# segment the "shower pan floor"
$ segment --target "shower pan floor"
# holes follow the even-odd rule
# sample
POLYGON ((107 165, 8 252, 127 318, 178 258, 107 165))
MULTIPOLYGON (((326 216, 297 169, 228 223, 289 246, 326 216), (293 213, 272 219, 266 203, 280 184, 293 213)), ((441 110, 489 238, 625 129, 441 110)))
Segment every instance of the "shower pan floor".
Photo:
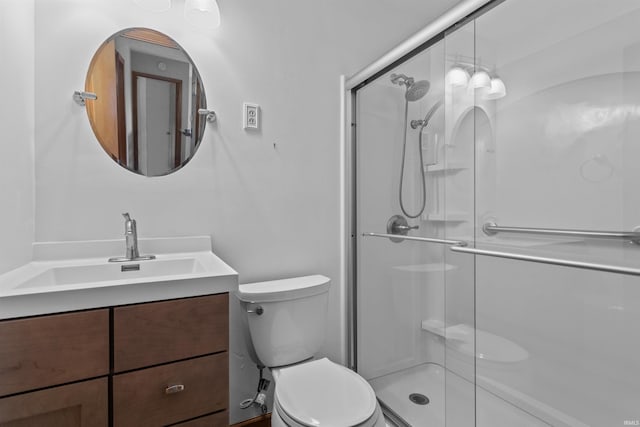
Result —
POLYGON ((406 422, 413 426, 445 426, 444 414, 445 410, 444 401, 445 390, 444 385, 444 369, 438 365, 428 363, 376 378, 369 381, 379 400, 394 412, 406 422), (416 393, 423 395, 429 399, 429 403, 424 405, 417 404, 411 401, 409 396, 416 393))
POLYGON ((412 427, 467 427, 474 424, 479 427, 511 427, 515 426, 538 427, 546 427, 550 425, 489 392, 479 387, 437 364, 427 363, 373 379, 369 381, 379 400, 412 427), (429 403, 425 405, 416 404, 410 400, 409 396, 415 393, 423 395, 429 399, 429 403), (474 387, 477 393, 474 399, 474 387))

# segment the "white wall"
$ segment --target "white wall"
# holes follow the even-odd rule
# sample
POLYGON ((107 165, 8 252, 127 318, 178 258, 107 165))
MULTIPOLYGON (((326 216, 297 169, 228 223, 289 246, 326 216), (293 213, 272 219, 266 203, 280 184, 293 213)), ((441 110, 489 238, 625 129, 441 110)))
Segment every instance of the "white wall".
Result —
MULTIPOLYGON (((131 0, 40 0, 36 2, 35 62, 36 66, 35 89, 38 94, 35 129, 36 211, 36 241, 116 238, 122 236, 121 212, 129 211, 137 220, 140 236, 213 235, 213 250, 240 273, 240 283, 319 272, 333 278, 327 339, 323 352, 340 362, 345 358, 343 289, 339 279, 340 214, 339 209, 339 75, 352 74, 428 23, 456 2, 451 0, 427 1, 345 1, 277 0, 267 2, 246 0, 220 1, 222 26, 213 32, 199 32, 189 27, 182 18, 182 1, 174 0, 172 10, 165 13, 142 12, 131 0), (71 102, 72 91, 82 88, 89 62, 97 47, 114 32, 131 26, 147 26, 164 32, 183 45, 200 69, 210 107, 218 113, 218 123, 208 126, 202 146, 188 166, 169 176, 150 179, 125 171, 107 157, 93 136, 84 109, 71 102), (241 129, 242 101, 259 103, 262 108, 262 129, 253 133, 241 129)), ((244 350, 238 349, 232 357, 232 381, 245 387, 232 392, 231 407, 253 392, 256 374, 244 350)), ((240 334, 234 331, 231 342, 241 346, 240 334)), ((232 421, 248 414, 232 414, 232 421)), ((238 323, 237 311, 231 323, 238 323)))
POLYGON ((33 143, 34 103, 34 21, 33 17, 34 5, 33 0, 2 0, 0 4, 0 56, 2 63, 0 70, 1 93, 0 102, 0 129, 2 137, 0 141, 0 234, 2 242, 0 246, 0 274, 17 267, 29 261, 31 257, 31 247, 34 237, 33 143))

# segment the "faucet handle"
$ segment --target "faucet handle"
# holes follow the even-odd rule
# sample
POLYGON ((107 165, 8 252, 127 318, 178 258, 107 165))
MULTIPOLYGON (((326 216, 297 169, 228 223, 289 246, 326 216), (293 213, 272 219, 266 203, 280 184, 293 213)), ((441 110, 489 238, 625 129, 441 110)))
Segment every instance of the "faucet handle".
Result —
POLYGON ((122 214, 125 219, 125 234, 134 234, 137 232, 136 229, 136 221, 130 217, 129 213, 124 213, 122 214))

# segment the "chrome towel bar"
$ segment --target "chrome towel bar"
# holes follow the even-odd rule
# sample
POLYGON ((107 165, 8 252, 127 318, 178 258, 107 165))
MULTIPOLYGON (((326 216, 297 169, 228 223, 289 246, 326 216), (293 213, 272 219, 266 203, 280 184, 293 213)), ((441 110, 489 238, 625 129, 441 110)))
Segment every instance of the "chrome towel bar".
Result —
POLYGON ((482 228, 484 233, 488 235, 494 235, 498 233, 515 233, 536 234, 550 236, 557 236, 580 237, 591 238, 620 239, 627 240, 635 244, 640 244, 640 227, 635 228, 629 232, 607 231, 585 230, 559 229, 533 228, 500 226, 493 222, 486 222, 482 228))
POLYGON ((561 266, 578 268, 590 270, 636 276, 640 276, 640 269, 627 267, 616 266, 586 262, 559 259, 528 255, 488 250, 457 246, 452 246, 450 249, 455 252, 462 253, 494 257, 540 263, 561 266))
POLYGON ((463 241, 441 239, 409 236, 397 234, 393 234, 373 233, 370 232, 366 233, 362 233, 362 236, 367 237, 379 237, 393 239, 406 240, 441 244, 457 246, 463 247, 467 245, 467 243, 463 241))

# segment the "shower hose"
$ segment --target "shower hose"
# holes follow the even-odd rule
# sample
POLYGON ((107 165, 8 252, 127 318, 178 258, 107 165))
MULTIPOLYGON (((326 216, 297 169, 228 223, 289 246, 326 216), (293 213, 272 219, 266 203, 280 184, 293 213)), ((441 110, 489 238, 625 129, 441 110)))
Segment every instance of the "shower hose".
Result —
POLYGON ((400 207, 404 215, 409 218, 417 218, 424 212, 426 205, 426 188, 425 175, 423 163, 422 136, 423 132, 422 132, 424 125, 419 128, 418 150, 419 154, 419 167, 421 175, 422 201, 420 210, 415 214, 409 213, 405 208, 403 200, 403 186, 405 163, 407 140, 407 129, 408 107, 408 102, 405 98, 404 113, 404 130, 403 145, 401 167, 399 189, 399 201, 400 207))

